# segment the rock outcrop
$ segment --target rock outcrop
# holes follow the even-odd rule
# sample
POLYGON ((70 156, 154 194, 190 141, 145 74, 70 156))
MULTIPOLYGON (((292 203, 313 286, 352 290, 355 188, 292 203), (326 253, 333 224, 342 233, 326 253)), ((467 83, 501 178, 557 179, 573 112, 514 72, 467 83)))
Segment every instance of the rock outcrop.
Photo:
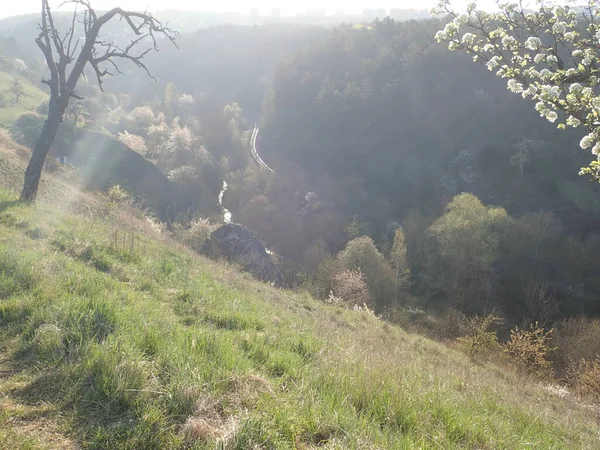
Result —
POLYGON ((265 247, 252 231, 238 224, 225 224, 216 230, 211 234, 210 238, 206 240, 202 248, 203 253, 213 258, 224 257, 229 261, 241 264, 244 270, 253 274, 256 278, 273 284, 276 286, 281 287, 283 283, 283 277, 278 267, 272 260, 265 247))

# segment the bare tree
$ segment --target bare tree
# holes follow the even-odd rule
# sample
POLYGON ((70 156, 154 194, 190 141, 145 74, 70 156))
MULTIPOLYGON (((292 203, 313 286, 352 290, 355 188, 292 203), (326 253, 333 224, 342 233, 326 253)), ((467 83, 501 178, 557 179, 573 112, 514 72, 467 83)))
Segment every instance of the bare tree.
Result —
POLYGON ((15 99, 15 104, 18 104, 22 95, 24 94, 24 90, 21 81, 16 78, 14 78, 11 82, 10 86, 10 90, 13 94, 15 99))
POLYGON ((103 90, 103 77, 114 75, 110 70, 121 73, 116 61, 129 60, 152 77, 142 59, 150 52, 158 50, 157 39, 163 37, 175 45, 176 32, 170 29, 148 13, 126 11, 118 6, 99 16, 91 6, 89 0, 68 0, 62 3, 74 4, 75 8, 69 27, 66 32, 61 33, 55 26, 48 0, 42 0, 42 8, 40 32, 35 42, 43 52, 50 74, 50 78, 41 80, 50 87, 49 109, 45 123, 26 170, 21 200, 31 202, 35 200, 44 163, 71 98, 82 99, 74 92, 88 62, 94 72, 99 86, 103 90), (113 19, 124 20, 135 37, 124 47, 112 42, 108 42, 99 38, 101 29, 113 19), (140 45, 146 42, 151 43, 149 47, 140 50, 140 45))

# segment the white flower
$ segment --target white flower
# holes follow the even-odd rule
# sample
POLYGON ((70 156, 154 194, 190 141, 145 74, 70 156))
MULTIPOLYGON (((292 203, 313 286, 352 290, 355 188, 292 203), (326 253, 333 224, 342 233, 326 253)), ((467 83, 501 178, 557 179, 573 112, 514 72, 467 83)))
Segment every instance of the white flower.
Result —
POLYGON ((595 35, 596 39, 600 41, 600 30, 598 30, 595 35))
POLYGON ((600 97, 593 97, 591 102, 593 107, 597 109, 600 109, 600 97))
POLYGON ((578 49, 579 50, 574 50, 572 53, 573 56, 575 57, 579 57, 583 56, 584 52, 583 51, 578 49))
POLYGON ((536 111, 537 111, 541 113, 545 108, 546 110, 546 106, 544 102, 537 102, 535 106, 536 111))
POLYGON ((507 85, 508 90, 509 90, 514 93, 519 93, 523 92, 523 85, 516 80, 514 79, 509 79, 507 85))
POLYGON ((465 33, 462 37, 461 42, 466 45, 471 45, 475 42, 476 36, 472 33, 465 33))
POLYGON ((443 30, 441 30, 436 33, 435 38, 438 42, 442 42, 440 41, 445 40, 449 37, 448 36, 443 30))
POLYGON ((547 69, 544 69, 540 71, 540 77, 544 78, 548 78, 552 76, 552 72, 551 71, 547 69))
POLYGON ((582 89, 581 93, 583 97, 589 97, 593 96, 593 89, 589 87, 586 87, 582 89))
POLYGON ((530 95, 532 96, 536 94, 537 93, 537 89, 535 86, 531 85, 527 88, 527 89, 522 92, 522 97, 525 98, 530 95))
POLYGON ((594 138, 592 134, 588 134, 582 138, 580 142, 580 146, 582 149, 586 149, 590 147, 594 144, 594 138))
POLYGON ((546 59, 547 63, 550 64, 557 64, 558 62, 558 58, 554 55, 548 55, 546 59))
POLYGON ((567 29, 566 23, 562 22, 558 22, 553 25, 552 30, 554 34, 565 34, 567 29))
POLYGON ((597 155, 599 155, 600 153, 600 142, 597 142, 592 149, 592 154, 597 155))
POLYGON ((467 23, 469 19, 469 15, 464 13, 462 14, 461 14, 454 19, 454 23, 459 26, 467 23))
POLYGON ((570 93, 577 94, 582 92, 583 88, 580 83, 574 83, 570 86, 569 91, 570 93))
POLYGON ((581 121, 578 119, 572 116, 569 116, 566 121, 567 125, 574 127, 578 127, 581 125, 581 121))
POLYGON ((556 112, 552 111, 548 111, 546 114, 546 119, 552 123, 554 123, 558 118, 558 116, 556 112))
POLYGON ((558 86, 542 86, 542 93, 546 95, 549 99, 554 100, 555 100, 559 99, 560 95, 560 90, 558 86))
POLYGON ((486 64, 487 68, 491 71, 495 68, 499 66, 500 57, 496 56, 493 56, 486 64))
POLYGON ((564 34, 563 38, 568 41, 573 41, 576 39, 577 35, 577 33, 573 31, 572 31, 564 34))
POLYGON ((504 47, 505 48, 510 50, 513 47, 517 44, 517 40, 512 36, 511 36, 507 35, 509 36, 504 36, 502 39, 502 44, 504 47))
POLYGON ((527 48, 534 51, 539 49, 542 44, 541 40, 539 38, 535 37, 529 37, 524 44, 526 48, 527 48))
POLYGON ((488 43, 481 49, 485 52, 488 53, 493 51, 494 50, 494 46, 492 44, 488 43))
POLYGON ((454 41, 451 41, 448 46, 449 50, 453 51, 458 49, 460 47, 458 43, 454 41))
POLYGON ((588 66, 591 65, 592 62, 590 58, 589 57, 585 57, 582 61, 582 63, 584 66, 588 66))
POLYGON ((545 61, 546 57, 546 55, 542 53, 538 53, 540 54, 536 54, 534 58, 534 62, 537 64, 541 63, 541 62, 545 61))

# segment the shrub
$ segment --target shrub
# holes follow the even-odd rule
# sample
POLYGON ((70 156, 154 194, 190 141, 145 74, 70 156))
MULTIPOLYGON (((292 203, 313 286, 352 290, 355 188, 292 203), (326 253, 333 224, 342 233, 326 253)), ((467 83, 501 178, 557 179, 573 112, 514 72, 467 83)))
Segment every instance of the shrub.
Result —
POLYGON ((368 287, 363 275, 360 269, 352 270, 348 270, 346 269, 335 276, 333 294, 338 297, 351 306, 369 304, 371 299, 368 287))
POLYGON ((364 236, 355 239, 349 242, 344 250, 338 254, 337 261, 342 269, 353 270, 360 269, 369 288, 370 295, 377 306, 382 306, 390 302, 393 298, 395 286, 395 279, 393 271, 389 264, 385 260, 383 256, 377 249, 373 241, 370 237, 364 236))
POLYGON ((503 319, 493 315, 477 316, 466 318, 464 322, 467 329, 467 335, 457 339, 458 343, 466 348, 470 356, 481 355, 487 355, 499 347, 496 331, 491 329, 494 325, 502 323, 503 319))
POLYGON ((596 404, 600 404, 600 357, 598 357, 593 360, 581 360, 570 367, 568 378, 571 385, 577 393, 591 400, 596 404))
POLYGON ((510 339, 504 346, 503 350, 523 369, 532 374, 543 377, 547 377, 550 373, 551 363, 549 359, 549 354, 556 348, 550 348, 554 328, 547 331, 536 323, 530 325, 528 329, 521 330, 517 327, 511 331, 510 339))
POLYGON ((333 291, 335 275, 340 272, 338 261, 336 258, 329 255, 327 255, 320 264, 314 276, 307 279, 308 289, 311 294, 316 298, 324 300, 333 291))
POLYGON ((145 156, 148 150, 144 138, 140 136, 135 134, 129 133, 126 131, 123 133, 118 133, 118 140, 132 150, 143 156, 145 156))
POLYGON ((558 348, 554 355, 554 362, 555 370, 561 375, 566 375, 570 367, 577 364, 582 360, 592 361, 600 356, 600 319, 592 319, 582 316, 563 320, 556 325, 556 330, 554 334, 553 345, 558 348))
POLYGON ((217 229, 218 225, 211 223, 209 219, 199 218, 190 223, 187 228, 180 226, 175 229, 175 237, 195 251, 200 251, 205 241, 210 237, 211 233, 217 229))

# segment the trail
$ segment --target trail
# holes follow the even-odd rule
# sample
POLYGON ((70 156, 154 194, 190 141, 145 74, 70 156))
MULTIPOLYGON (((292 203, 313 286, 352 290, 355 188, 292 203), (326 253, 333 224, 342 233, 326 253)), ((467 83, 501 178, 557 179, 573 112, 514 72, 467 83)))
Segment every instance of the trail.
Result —
POLYGON ((255 127, 252 134, 251 141, 251 149, 252 155, 257 162, 264 168, 271 172, 271 173, 275 174, 274 170, 273 170, 264 162, 260 156, 257 151, 256 145, 257 137, 259 132, 259 128, 257 124, 255 122, 255 127))

